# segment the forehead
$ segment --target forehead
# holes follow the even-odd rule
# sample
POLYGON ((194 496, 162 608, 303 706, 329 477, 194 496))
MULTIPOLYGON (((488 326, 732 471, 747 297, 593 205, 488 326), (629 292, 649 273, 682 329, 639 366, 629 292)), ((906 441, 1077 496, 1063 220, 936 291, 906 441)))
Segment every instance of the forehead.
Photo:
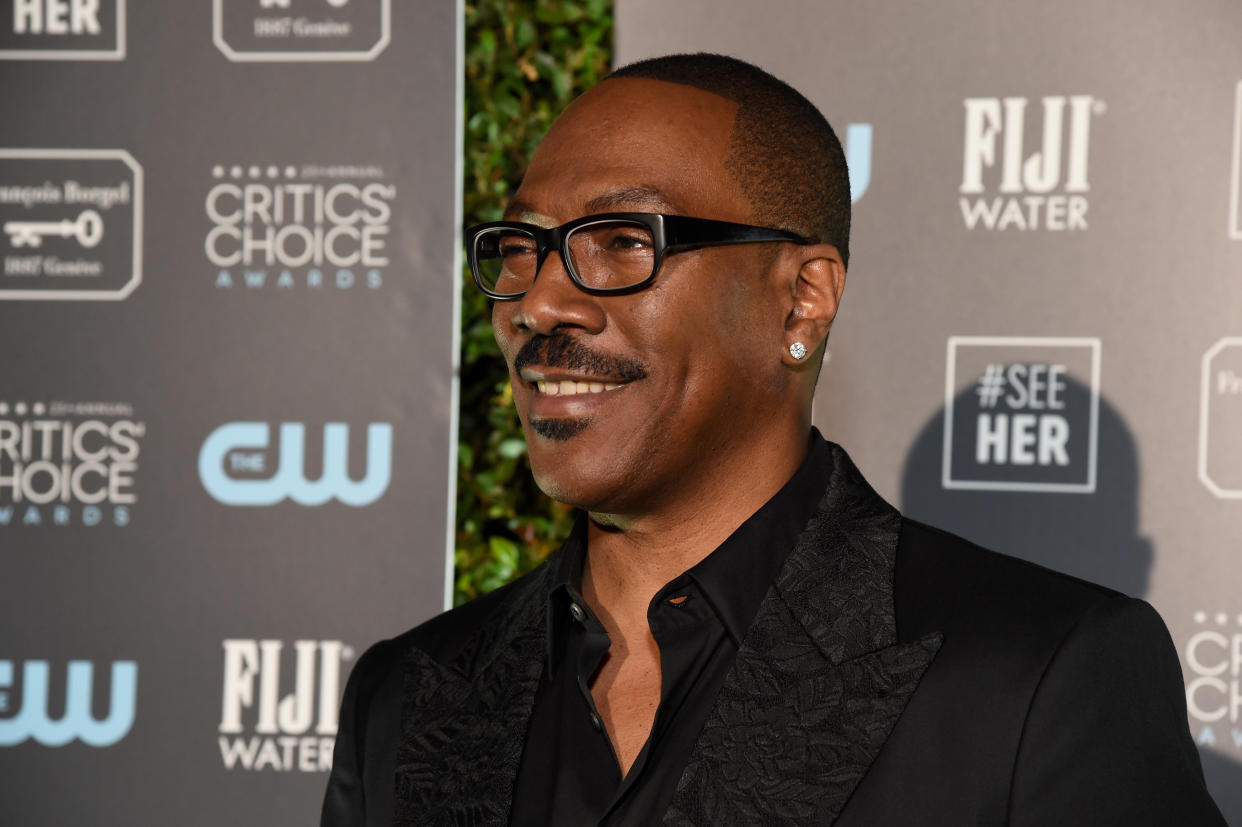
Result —
POLYGON ((725 168, 737 105, 727 99, 689 86, 647 79, 619 78, 602 82, 573 103, 555 123, 539 147, 509 210, 511 217, 559 223, 593 212, 629 210, 678 213, 738 221, 749 219, 749 205, 725 168))

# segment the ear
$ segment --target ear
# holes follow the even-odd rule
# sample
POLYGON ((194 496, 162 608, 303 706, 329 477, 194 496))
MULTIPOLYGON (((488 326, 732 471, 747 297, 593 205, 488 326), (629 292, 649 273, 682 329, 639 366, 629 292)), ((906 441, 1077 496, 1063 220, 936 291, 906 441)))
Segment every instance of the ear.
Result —
POLYGON ((824 345, 839 307, 845 284, 846 270, 840 254, 834 245, 825 244, 796 247, 798 268, 796 276, 788 283, 792 294, 792 304, 785 320, 785 343, 784 362, 789 366, 818 365, 819 359, 814 356, 824 345), (799 341, 805 346, 808 356, 796 360, 789 352, 789 346, 799 341))

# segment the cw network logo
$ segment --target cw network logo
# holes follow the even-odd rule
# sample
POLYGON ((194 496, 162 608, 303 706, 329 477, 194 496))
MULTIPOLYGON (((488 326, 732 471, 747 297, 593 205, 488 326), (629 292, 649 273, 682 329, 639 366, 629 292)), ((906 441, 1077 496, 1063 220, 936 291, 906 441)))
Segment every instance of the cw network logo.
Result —
POLYGON ((224 641, 224 675, 219 746, 225 769, 300 771, 330 771, 337 727, 342 663, 353 659, 354 649, 336 640, 298 640, 293 643, 294 654, 291 660, 283 656, 284 644, 279 640, 230 639, 224 641), (293 692, 281 697, 282 661, 293 669, 293 692))
POLYGON ((1087 230, 1089 141, 1092 116, 1106 112, 1106 104, 1090 95, 1047 96, 1042 99, 1042 141, 1040 150, 1026 156, 1024 146, 1028 98, 965 98, 965 141, 960 206, 966 229, 1007 230, 1087 230), (985 171, 1000 165, 1000 179, 995 198, 985 197, 985 171), (1068 106, 1068 142, 1064 126, 1068 106))
POLYGON ((270 427, 264 422, 231 422, 216 428, 205 440, 198 457, 199 476, 207 492, 220 503, 233 506, 270 506, 287 499, 304 506, 319 506, 334 498, 349 506, 360 507, 372 504, 384 494, 390 482, 392 458, 392 424, 372 423, 367 426, 366 472, 360 481, 349 477, 349 426, 345 423, 326 423, 323 428, 322 470, 318 480, 307 479, 305 468, 306 429, 303 423, 287 422, 280 425, 278 456, 274 473, 270 459, 270 427))
POLYGON ((872 158, 873 126, 868 123, 851 123, 847 126, 845 153, 850 182, 851 202, 856 204, 868 190, 871 174, 872 158))
MULTIPOLYGON (((14 717, 0 717, 0 747, 18 745, 29 739, 50 747, 60 747, 77 739, 90 746, 105 747, 115 744, 128 734, 134 722, 137 684, 137 663, 130 661, 116 661, 111 666, 110 708, 107 717, 101 720, 93 717, 94 665, 89 661, 77 660, 68 663, 63 715, 58 720, 51 717, 50 709, 62 705, 49 703, 50 665, 45 661, 26 661, 23 666, 20 694, 21 709, 14 717)), ((0 659, 0 715, 10 712, 9 689, 14 686, 14 663, 0 659)))

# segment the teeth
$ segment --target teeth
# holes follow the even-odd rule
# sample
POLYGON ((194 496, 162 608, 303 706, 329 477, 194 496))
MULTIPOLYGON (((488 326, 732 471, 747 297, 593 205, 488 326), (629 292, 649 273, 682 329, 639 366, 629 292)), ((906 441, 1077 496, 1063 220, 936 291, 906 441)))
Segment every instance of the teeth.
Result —
POLYGON ((550 395, 570 395, 591 393, 596 394, 620 388, 623 383, 607 383, 564 380, 560 382, 537 381, 536 386, 539 393, 550 395))

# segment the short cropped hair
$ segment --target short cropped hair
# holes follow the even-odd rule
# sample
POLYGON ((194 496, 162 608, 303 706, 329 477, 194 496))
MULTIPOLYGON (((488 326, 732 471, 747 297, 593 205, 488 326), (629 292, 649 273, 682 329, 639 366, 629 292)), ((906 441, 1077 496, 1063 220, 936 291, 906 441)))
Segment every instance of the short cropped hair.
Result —
POLYGON ((730 138, 727 169, 737 179, 760 221, 835 246, 847 266, 851 207, 848 172, 843 149, 833 129, 817 108, 798 91, 760 68, 736 58, 708 53, 670 55, 639 61, 615 70, 608 78, 646 78, 690 86, 725 98, 739 105, 730 138))

